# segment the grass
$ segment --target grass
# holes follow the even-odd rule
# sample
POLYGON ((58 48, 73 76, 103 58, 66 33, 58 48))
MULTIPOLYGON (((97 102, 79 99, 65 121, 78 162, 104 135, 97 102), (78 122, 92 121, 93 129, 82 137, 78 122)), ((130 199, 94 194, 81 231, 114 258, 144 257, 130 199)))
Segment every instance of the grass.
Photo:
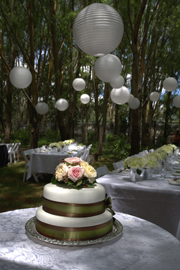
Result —
MULTIPOLYGON (((39 183, 35 182, 34 178, 32 177, 27 181, 23 183, 23 178, 25 163, 21 158, 19 163, 11 164, 6 167, 0 168, 0 212, 10 211, 11 210, 27 208, 36 207, 42 205, 42 198, 43 188, 45 184, 49 183, 52 176, 48 174, 44 179, 40 179, 39 183)), ((110 172, 114 169, 112 163, 117 160, 110 158, 100 157, 98 161, 90 163, 95 168, 96 168, 105 164, 108 168, 110 172)))

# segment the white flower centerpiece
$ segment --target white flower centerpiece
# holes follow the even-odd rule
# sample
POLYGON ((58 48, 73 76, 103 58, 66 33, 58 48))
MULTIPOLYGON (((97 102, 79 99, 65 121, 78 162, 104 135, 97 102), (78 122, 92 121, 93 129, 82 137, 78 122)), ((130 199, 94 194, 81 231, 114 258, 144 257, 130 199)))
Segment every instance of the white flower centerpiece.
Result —
POLYGON ((155 154, 153 153, 149 153, 151 154, 148 154, 144 157, 146 161, 146 164, 144 168, 143 175, 143 179, 145 180, 152 179, 152 175, 154 171, 154 169, 158 168, 159 164, 158 160, 155 154))
POLYGON ((86 187, 93 188, 96 181, 97 173, 95 169, 90 165, 86 162, 77 157, 69 157, 71 158, 67 158, 63 159, 61 163, 56 167, 54 175, 51 181, 54 184, 61 184, 70 185, 77 189, 82 189, 80 188, 86 187))
POLYGON ((146 161, 144 157, 129 157, 123 161, 123 165, 125 169, 130 169, 130 177, 131 181, 135 181, 140 180, 140 176, 144 167, 145 167, 146 163, 146 161))

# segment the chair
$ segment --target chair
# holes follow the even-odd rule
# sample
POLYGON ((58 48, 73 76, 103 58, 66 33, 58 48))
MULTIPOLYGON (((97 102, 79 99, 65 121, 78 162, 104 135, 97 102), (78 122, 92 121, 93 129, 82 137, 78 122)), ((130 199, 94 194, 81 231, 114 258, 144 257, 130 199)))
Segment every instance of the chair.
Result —
POLYGON ((8 152, 8 160, 10 161, 10 165, 12 163, 12 159, 13 155, 12 157, 12 152, 14 145, 14 143, 9 143, 7 144, 6 144, 8 152))
MULTIPOLYGON (((25 182, 27 178, 26 171, 27 167, 28 169, 30 165, 30 157, 31 153, 34 153, 35 152, 34 149, 27 149, 29 150, 22 151, 22 156, 24 157, 25 161, 25 166, 23 178, 23 182, 25 182)), ((33 177, 34 177, 36 182, 39 182, 37 177, 33 171, 32 175, 33 173, 33 177)))
POLYGON ((123 168, 123 161, 125 160, 120 160, 122 161, 119 161, 115 163, 113 163, 114 169, 116 170, 122 168, 123 168))
POLYGON ((85 161, 89 163, 90 161, 90 157, 89 153, 92 146, 92 144, 90 144, 84 151, 84 152, 80 158, 85 161))
POLYGON ((14 163, 16 163, 18 161, 19 163, 19 146, 22 144, 20 143, 15 143, 15 144, 11 152, 11 156, 12 155, 14 159, 14 163), (17 155, 17 159, 16 161, 16 157, 17 155))
POLYGON ((104 166, 99 167, 96 169, 97 173, 97 178, 99 178, 99 177, 104 175, 109 174, 109 171, 106 165, 102 165, 104 166))

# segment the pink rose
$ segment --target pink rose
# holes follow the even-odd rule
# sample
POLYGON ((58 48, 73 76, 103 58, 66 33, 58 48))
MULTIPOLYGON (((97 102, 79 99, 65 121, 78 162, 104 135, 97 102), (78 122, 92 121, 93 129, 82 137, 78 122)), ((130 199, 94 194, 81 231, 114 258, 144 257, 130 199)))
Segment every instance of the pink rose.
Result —
POLYGON ((74 182, 75 182, 80 179, 81 179, 84 173, 84 169, 79 166, 72 166, 74 167, 70 167, 68 170, 68 175, 69 179, 70 179, 74 182))
POLYGON ((76 164, 77 165, 81 163, 79 162, 83 161, 79 158, 77 157, 69 157, 71 158, 66 158, 64 159, 66 163, 67 162, 71 164, 76 164))

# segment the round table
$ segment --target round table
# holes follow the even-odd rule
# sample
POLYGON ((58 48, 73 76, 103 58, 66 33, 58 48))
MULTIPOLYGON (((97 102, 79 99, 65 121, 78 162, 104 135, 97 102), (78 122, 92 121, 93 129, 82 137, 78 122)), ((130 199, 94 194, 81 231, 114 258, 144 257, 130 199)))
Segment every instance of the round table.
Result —
POLYGON ((45 244, 38 244, 29 239, 25 230, 25 225, 28 220, 34 216, 36 212, 36 208, 24 209, 6 212, 0 214, 0 269, 23 270, 47 269, 62 270, 110 270, 131 269, 136 270, 143 269, 150 270, 154 269, 159 270, 179 270, 180 264, 180 242, 172 235, 163 229, 149 222, 133 216, 116 212, 115 218, 123 224, 123 235, 111 241, 95 245, 77 247, 63 246, 59 246, 49 247, 45 244))

